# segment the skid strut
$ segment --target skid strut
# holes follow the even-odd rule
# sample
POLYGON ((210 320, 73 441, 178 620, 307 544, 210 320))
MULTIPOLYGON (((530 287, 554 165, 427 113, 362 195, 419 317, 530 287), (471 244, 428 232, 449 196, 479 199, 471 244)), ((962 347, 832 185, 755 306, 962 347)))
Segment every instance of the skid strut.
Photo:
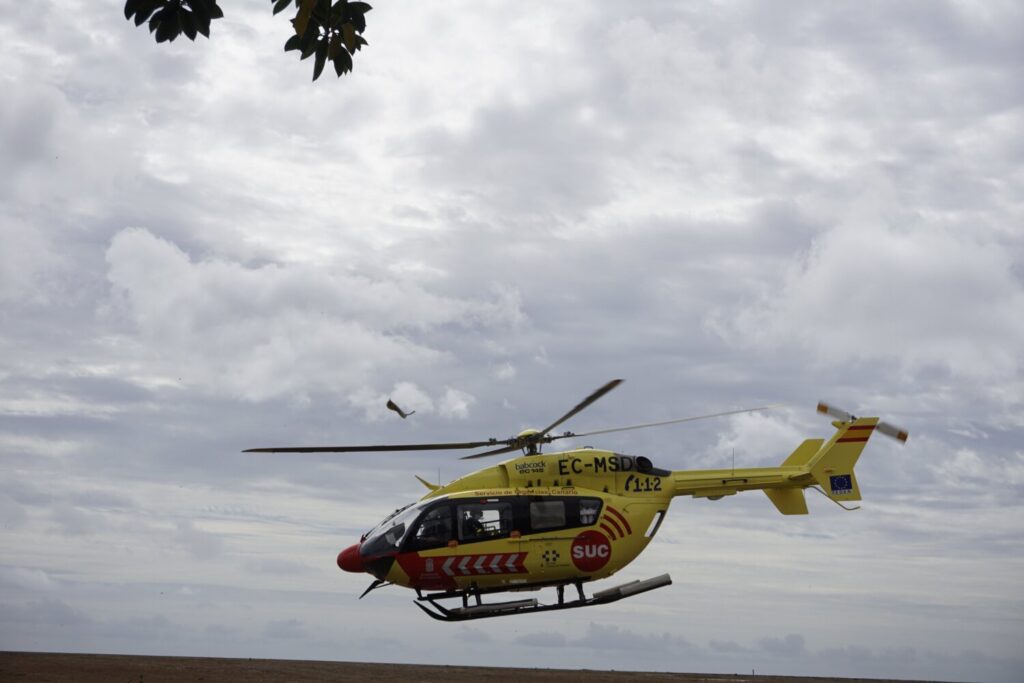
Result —
POLYGON ((413 603, 434 619, 445 621, 456 621, 585 607, 613 602, 672 584, 668 573, 645 580, 638 580, 596 592, 590 598, 586 597, 580 581, 569 582, 577 588, 578 599, 565 601, 565 584, 556 585, 557 603, 543 604, 534 598, 501 602, 483 603, 480 591, 475 586, 459 591, 422 595, 413 603), (453 608, 444 607, 439 600, 461 598, 462 606, 453 608))

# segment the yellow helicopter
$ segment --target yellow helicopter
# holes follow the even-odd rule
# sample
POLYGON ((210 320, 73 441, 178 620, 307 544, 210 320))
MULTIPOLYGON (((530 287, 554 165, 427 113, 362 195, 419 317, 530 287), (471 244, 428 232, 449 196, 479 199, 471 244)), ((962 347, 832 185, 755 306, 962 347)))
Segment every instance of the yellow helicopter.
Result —
POLYGON ((610 577, 635 559, 655 536, 674 497, 683 495, 715 500, 747 490, 762 489, 782 515, 808 514, 804 488, 816 488, 838 504, 862 499, 853 468, 872 433, 876 431, 905 442, 908 432, 873 417, 859 418, 821 402, 817 411, 833 416, 836 433, 829 439, 806 439, 778 467, 677 471, 658 468, 647 458, 585 447, 542 455, 541 446, 559 439, 597 435, 768 409, 761 407, 581 433, 551 434, 552 430, 622 383, 622 379, 609 381, 544 430, 529 429, 513 437, 470 442, 360 446, 255 448, 245 452, 368 452, 471 449, 490 449, 463 457, 471 459, 523 450, 522 455, 474 472, 440 487, 417 477, 430 491, 420 500, 397 510, 337 556, 338 567, 349 572, 367 572, 375 578, 359 599, 378 587, 395 584, 416 590, 416 605, 436 620, 454 621, 591 606, 609 603, 671 584, 669 574, 585 594, 582 584, 610 577), (484 595, 514 591, 532 591, 554 587, 557 601, 544 604, 534 598, 485 603, 484 595), (565 587, 575 587, 576 597, 566 597, 565 587), (447 600, 461 600, 455 607, 442 604, 447 600))

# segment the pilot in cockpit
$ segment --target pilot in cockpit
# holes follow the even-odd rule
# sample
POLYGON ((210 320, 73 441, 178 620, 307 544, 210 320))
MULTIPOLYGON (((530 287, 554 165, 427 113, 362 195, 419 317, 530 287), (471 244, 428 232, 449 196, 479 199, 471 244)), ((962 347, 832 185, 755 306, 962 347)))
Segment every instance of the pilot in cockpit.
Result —
POLYGON ((485 535, 485 527, 481 521, 482 511, 477 508, 471 508, 465 511, 462 522, 462 537, 466 539, 479 538, 485 535))

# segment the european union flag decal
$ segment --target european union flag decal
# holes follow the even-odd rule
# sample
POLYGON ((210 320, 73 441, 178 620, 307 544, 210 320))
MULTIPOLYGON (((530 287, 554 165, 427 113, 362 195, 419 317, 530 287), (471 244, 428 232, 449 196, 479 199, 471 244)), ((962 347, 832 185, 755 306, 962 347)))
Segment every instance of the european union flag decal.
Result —
POLYGON ((848 474, 843 475, 836 475, 830 476, 830 486, 833 494, 845 494, 852 493, 852 477, 848 474))

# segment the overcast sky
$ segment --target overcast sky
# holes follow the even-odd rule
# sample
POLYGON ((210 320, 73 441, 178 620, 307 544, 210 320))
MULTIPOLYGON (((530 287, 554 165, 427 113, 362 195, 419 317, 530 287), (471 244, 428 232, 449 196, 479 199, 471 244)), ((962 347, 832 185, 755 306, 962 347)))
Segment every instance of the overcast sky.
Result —
POLYGON ((291 27, 264 2, 227 0, 210 38, 162 45, 124 19, 120 1, 0 2, 0 649, 557 667, 1014 681, 1024 680, 1024 15, 1019 2, 378 2, 353 74, 311 82, 312 63, 281 51, 291 27), (627 382, 566 425, 576 432, 779 402, 776 412, 599 437, 585 444, 646 456, 669 469, 779 464, 801 440, 832 433, 813 410, 819 397, 908 428, 908 445, 873 438, 858 467, 864 507, 851 513, 809 493, 810 516, 785 518, 757 491, 715 502, 679 498, 651 548, 606 585, 669 572, 673 586, 601 608, 439 626, 412 606, 413 592, 389 587, 357 601, 370 577, 339 572, 334 556, 387 513, 425 492, 412 475, 449 480, 475 468, 451 455, 243 456, 246 447, 500 438, 550 422, 599 385, 618 376, 627 382), (403 421, 383 407, 388 396, 417 415, 403 421))

